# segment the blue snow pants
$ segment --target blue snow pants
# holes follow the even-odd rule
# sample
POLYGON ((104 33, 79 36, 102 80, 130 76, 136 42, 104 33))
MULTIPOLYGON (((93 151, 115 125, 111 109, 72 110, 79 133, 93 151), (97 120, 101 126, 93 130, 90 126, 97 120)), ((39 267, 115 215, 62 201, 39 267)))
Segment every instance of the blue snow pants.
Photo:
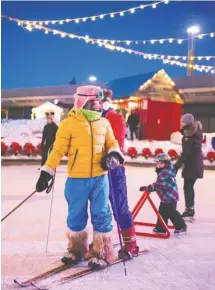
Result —
POLYGON ((115 203, 116 204, 117 213, 118 217, 118 221, 121 229, 124 230, 129 228, 133 226, 133 218, 128 206, 127 191, 126 177, 125 172, 125 167, 121 166, 109 171, 110 196, 109 197, 113 212, 115 220, 117 221, 117 217, 115 212, 115 203))
POLYGON ((74 231, 81 231, 86 227, 88 219, 88 199, 90 202, 91 222, 95 231, 102 232, 106 233, 112 231, 112 216, 111 211, 109 205, 109 183, 107 175, 97 176, 99 177, 87 178, 67 178, 65 189, 65 197, 67 201, 68 205, 68 211, 67 224, 68 228, 74 231))

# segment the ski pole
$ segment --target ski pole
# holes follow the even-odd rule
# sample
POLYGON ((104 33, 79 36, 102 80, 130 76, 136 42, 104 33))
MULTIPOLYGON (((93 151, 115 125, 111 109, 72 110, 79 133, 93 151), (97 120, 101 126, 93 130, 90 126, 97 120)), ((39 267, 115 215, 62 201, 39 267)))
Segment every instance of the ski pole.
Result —
POLYGON ((1 222, 7 218, 9 216, 17 209, 30 198, 37 192, 36 190, 33 192, 25 199, 12 210, 5 216, 1 219, 1 222))
POLYGON ((116 221, 117 225, 118 233, 120 244, 120 246, 122 254, 123 259, 122 259, 124 267, 125 276, 127 276, 127 272, 125 260, 125 257, 123 249, 122 240, 120 230, 118 215, 117 208, 115 200, 114 192, 112 183, 111 176, 110 172, 108 172, 110 187, 110 194, 111 194, 114 207, 113 211, 115 212, 116 221))
MULTIPOLYGON (((46 242, 46 255, 48 251, 49 236, 50 232, 51 221, 52 215, 53 197, 54 199, 54 189, 55 179, 56 171, 52 179, 52 181, 50 185, 50 187, 47 191, 48 194, 51 190, 52 188, 52 195, 51 199, 50 212, 49 216, 48 229, 47 237, 46 242)), ((53 144, 49 147, 47 155, 49 156, 51 152, 53 145, 53 144)))
POLYGON ((48 225, 48 230, 46 242, 46 254, 48 253, 48 249, 49 237, 51 224, 52 212, 53 201, 54 195, 54 190, 55 178, 56 172, 53 178, 52 191, 51 203, 50 208, 49 220, 48 225))

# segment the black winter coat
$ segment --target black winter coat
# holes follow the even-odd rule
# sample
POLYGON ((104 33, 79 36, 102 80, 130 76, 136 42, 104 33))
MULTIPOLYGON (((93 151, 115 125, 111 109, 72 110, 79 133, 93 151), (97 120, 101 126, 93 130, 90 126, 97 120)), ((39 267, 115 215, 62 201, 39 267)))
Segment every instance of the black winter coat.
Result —
POLYGON ((177 170, 183 165, 185 166, 184 167, 182 171, 182 177, 186 179, 192 178, 194 179, 203 178, 203 173, 204 169, 203 168, 202 145, 202 137, 203 139, 202 130, 202 126, 200 122, 196 121, 192 125, 184 127, 181 131, 182 135, 183 135, 182 142, 182 152, 178 160, 175 165, 176 170, 177 170))
POLYGON ((56 135, 58 128, 58 127, 53 121, 51 124, 47 124, 44 126, 43 133, 42 142, 41 144, 42 148, 46 148, 47 149, 54 143, 56 135))
POLYGON ((134 114, 129 115, 127 122, 130 128, 132 129, 136 129, 138 127, 139 121, 139 117, 136 113, 134 114))

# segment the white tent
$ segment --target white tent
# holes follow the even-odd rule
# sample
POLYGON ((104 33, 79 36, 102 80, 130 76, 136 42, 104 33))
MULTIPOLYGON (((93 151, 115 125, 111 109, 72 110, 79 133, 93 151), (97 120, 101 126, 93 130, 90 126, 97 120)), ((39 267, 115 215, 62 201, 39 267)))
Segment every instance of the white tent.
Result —
POLYGON ((54 113, 54 117, 55 119, 60 121, 61 120, 61 116, 63 113, 63 109, 60 107, 50 102, 45 102, 45 103, 37 107, 32 109, 32 115, 35 115, 36 120, 37 119, 46 117, 46 114, 49 113, 54 113))

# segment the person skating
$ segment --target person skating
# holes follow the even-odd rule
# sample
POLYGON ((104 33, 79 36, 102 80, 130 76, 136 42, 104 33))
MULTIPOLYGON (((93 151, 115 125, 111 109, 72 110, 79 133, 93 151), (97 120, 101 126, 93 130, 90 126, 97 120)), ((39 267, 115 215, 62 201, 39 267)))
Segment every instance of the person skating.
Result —
MULTIPOLYGON (((167 154, 162 153, 157 155, 155 159, 156 165, 157 180, 152 185, 144 186, 140 186, 140 191, 144 191, 151 192, 156 191, 158 195, 161 200, 159 208, 159 212, 163 219, 167 226, 169 218, 175 227, 174 234, 179 234, 187 231, 187 227, 180 213, 176 210, 177 206, 177 202, 179 198, 178 190, 175 177, 176 176, 176 172, 170 158, 167 154)), ((165 231, 162 227, 161 223, 157 219, 157 224, 153 231, 153 232, 158 233, 165 233, 165 231)))
POLYGON ((51 116, 48 116, 47 119, 47 123, 44 127, 42 137, 41 147, 42 151, 42 155, 41 166, 42 166, 45 164, 48 157, 48 155, 51 151, 53 144, 55 140, 56 135, 58 128, 58 127, 51 116))
POLYGON ((67 118, 62 121, 59 127, 53 149, 42 169, 41 174, 36 186, 36 190, 40 192, 46 189, 49 181, 55 173, 56 168, 65 154, 68 153, 68 177, 66 181, 65 192, 65 197, 68 204, 67 230, 68 246, 68 251, 61 261, 66 264, 75 264, 81 260, 88 251, 88 235, 86 229, 88 216, 87 212, 89 199, 90 203, 91 221, 93 225, 93 241, 92 258, 88 265, 93 268, 103 268, 113 261, 113 248, 111 239, 112 223, 112 217, 108 202, 109 198, 109 186, 107 173, 102 167, 109 169, 119 166, 124 160, 117 141, 114 137, 110 124, 106 119, 101 117, 101 99, 103 95, 101 88, 94 86, 83 86, 78 88, 75 97, 75 103, 67 118))
MULTIPOLYGON (((133 221, 132 215, 129 209, 127 195, 127 186, 126 179, 125 168, 123 165, 121 166, 109 171, 110 200, 116 222, 117 220, 114 205, 114 200, 117 208, 117 213, 119 225, 121 229, 123 240, 124 245, 123 249, 125 258, 132 258, 133 256, 138 254, 139 247, 137 247, 135 229, 133 221)), ((102 116, 106 118, 110 123, 115 137, 119 144, 121 151, 124 152, 124 142, 125 138, 126 126, 123 116, 111 108, 111 104, 112 90, 103 90, 104 97, 103 102, 103 111, 102 116)), ((119 252, 119 257, 122 258, 123 254, 121 250, 119 252)))
POLYGON ((195 202, 195 198, 194 185, 197 179, 203 178, 203 173, 204 169, 203 165, 202 148, 202 141, 203 137, 202 130, 202 126, 199 121, 195 121, 193 115, 189 114, 184 114, 181 119, 181 134, 183 135, 182 142, 182 152, 177 161, 175 167, 177 172, 181 166, 184 165, 182 172, 182 176, 184 179, 184 187, 185 205, 186 207, 184 213, 181 215, 185 218, 193 218, 195 214, 195 210, 194 208, 195 202))

